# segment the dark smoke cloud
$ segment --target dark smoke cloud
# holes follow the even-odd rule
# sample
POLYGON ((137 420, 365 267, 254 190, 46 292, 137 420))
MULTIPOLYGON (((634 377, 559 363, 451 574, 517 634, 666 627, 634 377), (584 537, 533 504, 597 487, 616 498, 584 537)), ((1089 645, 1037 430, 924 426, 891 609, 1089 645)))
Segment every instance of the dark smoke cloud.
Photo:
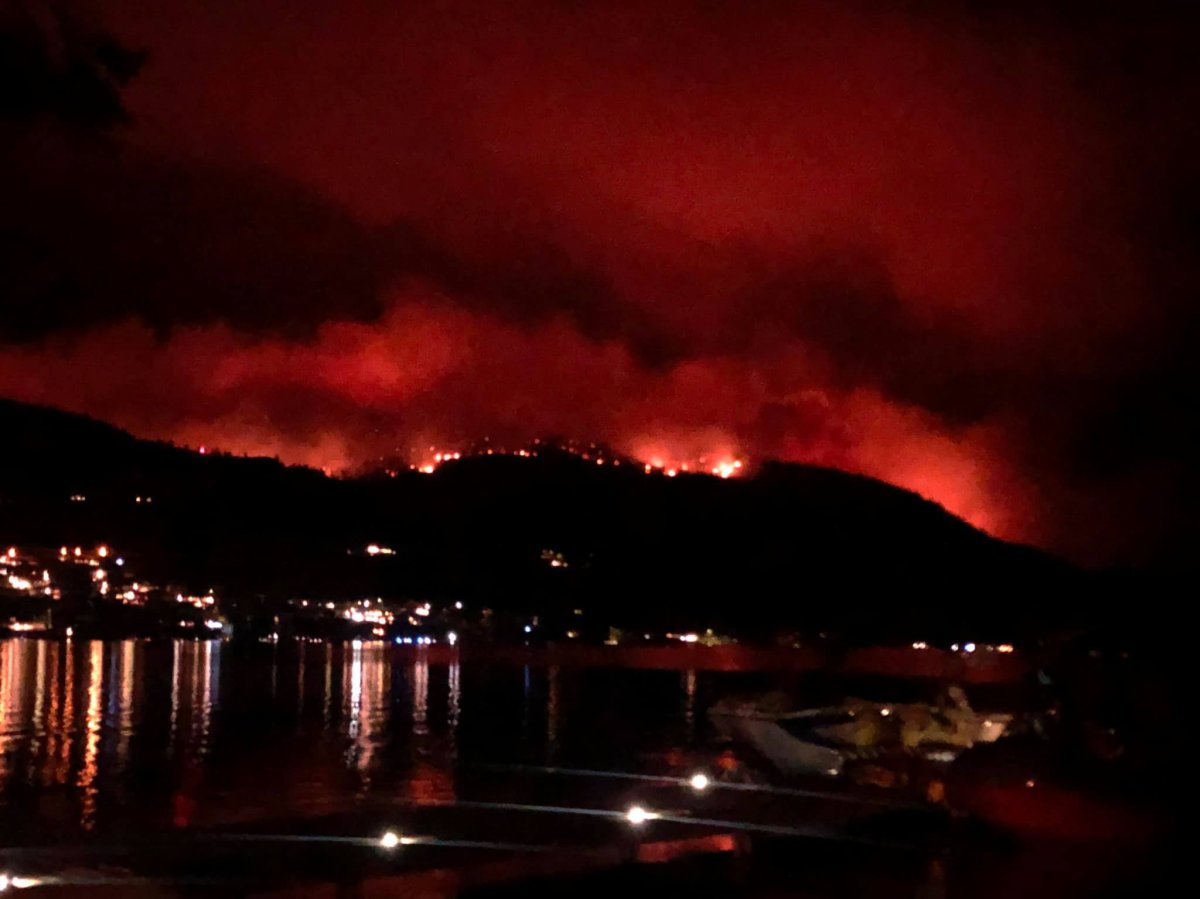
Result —
POLYGON ((68 26, 44 3, 3 34, 31 91, 3 96, 0 358, 0 392, 105 416, 141 433, 340 468, 433 442, 557 432, 607 440, 643 457, 777 456, 864 471, 922 492, 990 530, 1097 561, 1186 562, 1192 437, 1185 412, 1194 364, 1198 184, 1195 55, 1176 17, 1151 5, 930 3, 899 9, 890 4, 540 3, 347 6, 267 0, 234 8, 131 0, 100 6, 105 28, 68 26))

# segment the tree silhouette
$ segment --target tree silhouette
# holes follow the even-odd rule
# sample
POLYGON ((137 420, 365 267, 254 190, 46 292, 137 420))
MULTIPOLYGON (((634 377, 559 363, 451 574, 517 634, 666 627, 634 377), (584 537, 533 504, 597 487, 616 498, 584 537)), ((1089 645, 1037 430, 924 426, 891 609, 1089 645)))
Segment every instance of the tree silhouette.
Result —
POLYGON ((105 31, 82 24, 68 12, 65 4, 0 0, 0 121, 35 123, 49 120, 80 127, 105 129, 128 122, 130 117, 121 100, 121 88, 137 75, 145 61, 146 53, 130 49, 105 31))

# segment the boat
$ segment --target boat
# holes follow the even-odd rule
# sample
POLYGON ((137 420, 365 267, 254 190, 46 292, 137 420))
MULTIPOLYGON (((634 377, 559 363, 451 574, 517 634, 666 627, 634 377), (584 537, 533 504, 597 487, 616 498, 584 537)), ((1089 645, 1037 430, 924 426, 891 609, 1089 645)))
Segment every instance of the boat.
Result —
POLYGON ((960 687, 950 687, 937 703, 890 703, 851 698, 838 705, 798 710, 787 710, 787 698, 775 692, 752 700, 722 700, 709 709, 708 716, 721 736, 747 746, 783 776, 821 775, 838 777, 854 762, 876 761, 891 756, 923 759, 935 763, 948 763, 963 751, 978 744, 994 742, 1006 732, 1013 719, 1010 714, 983 714, 972 709, 960 687))

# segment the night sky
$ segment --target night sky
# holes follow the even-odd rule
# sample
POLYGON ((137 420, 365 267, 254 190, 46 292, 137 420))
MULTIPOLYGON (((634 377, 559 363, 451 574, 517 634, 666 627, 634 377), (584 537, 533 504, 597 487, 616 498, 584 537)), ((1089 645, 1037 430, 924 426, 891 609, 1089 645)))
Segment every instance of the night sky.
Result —
POLYGON ((144 435, 338 469, 418 446, 521 440, 547 433, 604 441, 643 459, 782 458, 861 471, 920 492, 992 533, 1049 547, 1086 563, 1182 564, 1191 555, 1195 352, 1200 143, 1194 30, 1154 3, 749 2, 382 2, 111 0, 56 16, 63 3, 0 0, 0 395, 87 413, 144 435))

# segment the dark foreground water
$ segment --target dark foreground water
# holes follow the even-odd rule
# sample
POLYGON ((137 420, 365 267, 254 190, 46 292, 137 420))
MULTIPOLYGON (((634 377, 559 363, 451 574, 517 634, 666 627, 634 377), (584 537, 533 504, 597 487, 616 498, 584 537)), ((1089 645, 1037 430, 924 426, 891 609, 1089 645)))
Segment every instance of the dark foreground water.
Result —
POLYGON ((835 796, 722 789, 696 795, 688 785, 547 774, 545 766, 684 776, 702 766, 716 776, 720 746, 704 712, 724 695, 785 687, 803 702, 833 698, 813 675, 462 662, 445 650, 379 644, 45 641, 0 640, 0 876, 59 877, 66 895, 88 895, 110 883, 115 895, 266 895, 276 884, 299 884, 304 896, 377 884, 371 895, 454 896, 491 884, 495 894, 548 895, 654 891, 678 895, 967 897, 1157 895, 1174 852, 998 842, 929 809, 890 809, 825 785, 835 796), (390 827, 435 839, 395 852, 381 850, 377 837, 390 827), (589 846, 588 868, 571 875, 539 864, 589 846), (622 814, 633 803, 663 811, 663 821, 632 828, 622 814), (690 854, 691 839, 745 840, 719 856, 690 854), (658 863, 683 847, 684 861, 632 866, 621 862, 632 841, 658 863))
POLYGON ((0 640, 0 833, 95 834, 305 816, 344 811, 381 799, 432 802, 456 799, 456 772, 475 764, 517 763, 661 771, 664 758, 709 749, 712 739, 703 713, 716 695, 735 688, 770 684, 769 677, 704 672, 532 667, 430 661, 426 651, 378 643, 346 644, 289 643, 241 646, 219 642, 50 641, 0 640))

